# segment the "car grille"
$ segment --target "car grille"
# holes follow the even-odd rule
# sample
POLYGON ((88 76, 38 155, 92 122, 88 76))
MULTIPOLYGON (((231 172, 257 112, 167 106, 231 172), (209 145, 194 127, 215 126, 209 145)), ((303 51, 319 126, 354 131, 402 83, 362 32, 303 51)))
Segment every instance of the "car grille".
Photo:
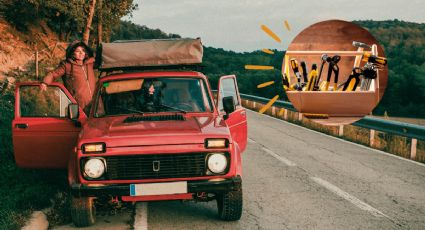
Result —
POLYGON ((207 153, 192 153, 190 154, 164 154, 128 156, 117 156, 105 157, 107 164, 107 179, 114 180, 148 179, 171 178, 191 177, 206 176, 206 167, 205 158, 207 153))

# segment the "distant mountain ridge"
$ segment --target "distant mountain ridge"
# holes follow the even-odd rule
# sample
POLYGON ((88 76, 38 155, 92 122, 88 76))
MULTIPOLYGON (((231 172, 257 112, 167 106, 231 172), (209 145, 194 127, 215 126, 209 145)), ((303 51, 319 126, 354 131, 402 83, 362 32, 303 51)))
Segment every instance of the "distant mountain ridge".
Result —
POLYGON ((130 21, 120 21, 122 22, 118 25, 114 26, 111 33, 111 41, 120 40, 132 40, 149 39, 172 38, 180 38, 181 36, 177 34, 168 34, 164 32, 159 29, 151 29, 144 25, 139 25, 134 23, 130 21))

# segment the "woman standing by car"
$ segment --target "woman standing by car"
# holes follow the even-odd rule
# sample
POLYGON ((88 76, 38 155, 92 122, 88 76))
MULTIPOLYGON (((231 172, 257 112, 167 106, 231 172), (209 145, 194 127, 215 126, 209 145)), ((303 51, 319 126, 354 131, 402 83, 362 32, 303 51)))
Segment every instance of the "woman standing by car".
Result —
POLYGON ((93 52, 91 48, 87 46, 84 42, 76 41, 69 45, 66 51, 66 59, 60 63, 56 69, 48 73, 44 79, 40 87, 42 90, 46 90, 48 85, 55 81, 60 77, 62 78, 64 85, 76 100, 79 105, 87 115, 90 110, 91 102, 97 80, 94 74, 94 61, 93 52))

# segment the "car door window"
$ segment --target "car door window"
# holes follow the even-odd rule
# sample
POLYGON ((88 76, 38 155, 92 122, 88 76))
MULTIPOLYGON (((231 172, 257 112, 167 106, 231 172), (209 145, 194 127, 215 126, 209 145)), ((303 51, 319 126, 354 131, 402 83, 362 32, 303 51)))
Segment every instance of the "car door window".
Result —
POLYGON ((231 96, 233 97, 235 106, 240 105, 239 98, 237 95, 237 92, 235 78, 225 78, 221 80, 220 85, 220 92, 221 98, 218 102, 218 107, 220 111, 223 111, 222 98, 226 97, 231 96))
POLYGON ((21 86, 19 91, 20 107, 20 113, 21 117, 58 117, 62 118, 66 117, 68 106, 71 102, 64 92, 57 86, 49 86, 46 91, 40 90, 39 86, 21 86))

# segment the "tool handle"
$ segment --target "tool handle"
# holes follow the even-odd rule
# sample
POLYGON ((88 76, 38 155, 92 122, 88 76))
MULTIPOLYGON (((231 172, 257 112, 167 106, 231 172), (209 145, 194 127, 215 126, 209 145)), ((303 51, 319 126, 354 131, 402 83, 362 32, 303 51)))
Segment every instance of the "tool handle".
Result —
POLYGON ((291 65, 292 70, 293 68, 294 73, 299 72, 299 71, 298 67, 299 69, 298 63, 296 59, 292 58, 290 61, 291 65))
POLYGON ((338 63, 341 59, 341 56, 340 55, 337 55, 333 56, 331 60, 334 64, 338 63))
POLYGON ((301 75, 299 71, 299 68, 297 60, 294 58, 293 57, 290 61, 291 65, 291 69, 292 68, 295 75, 299 84, 301 81, 301 75))
POLYGON ((332 68, 333 70, 332 63, 329 63, 327 77, 327 82, 329 82, 331 78, 332 74, 332 68))
POLYGON ((300 65, 301 65, 304 82, 308 83, 306 82, 308 82, 308 77, 307 79, 308 74, 307 67, 306 68, 306 63, 303 61, 301 61, 300 65))
POLYGON ((332 65, 332 68, 335 76, 334 79, 334 83, 337 83, 338 82, 339 72, 339 67, 336 63, 332 65))

